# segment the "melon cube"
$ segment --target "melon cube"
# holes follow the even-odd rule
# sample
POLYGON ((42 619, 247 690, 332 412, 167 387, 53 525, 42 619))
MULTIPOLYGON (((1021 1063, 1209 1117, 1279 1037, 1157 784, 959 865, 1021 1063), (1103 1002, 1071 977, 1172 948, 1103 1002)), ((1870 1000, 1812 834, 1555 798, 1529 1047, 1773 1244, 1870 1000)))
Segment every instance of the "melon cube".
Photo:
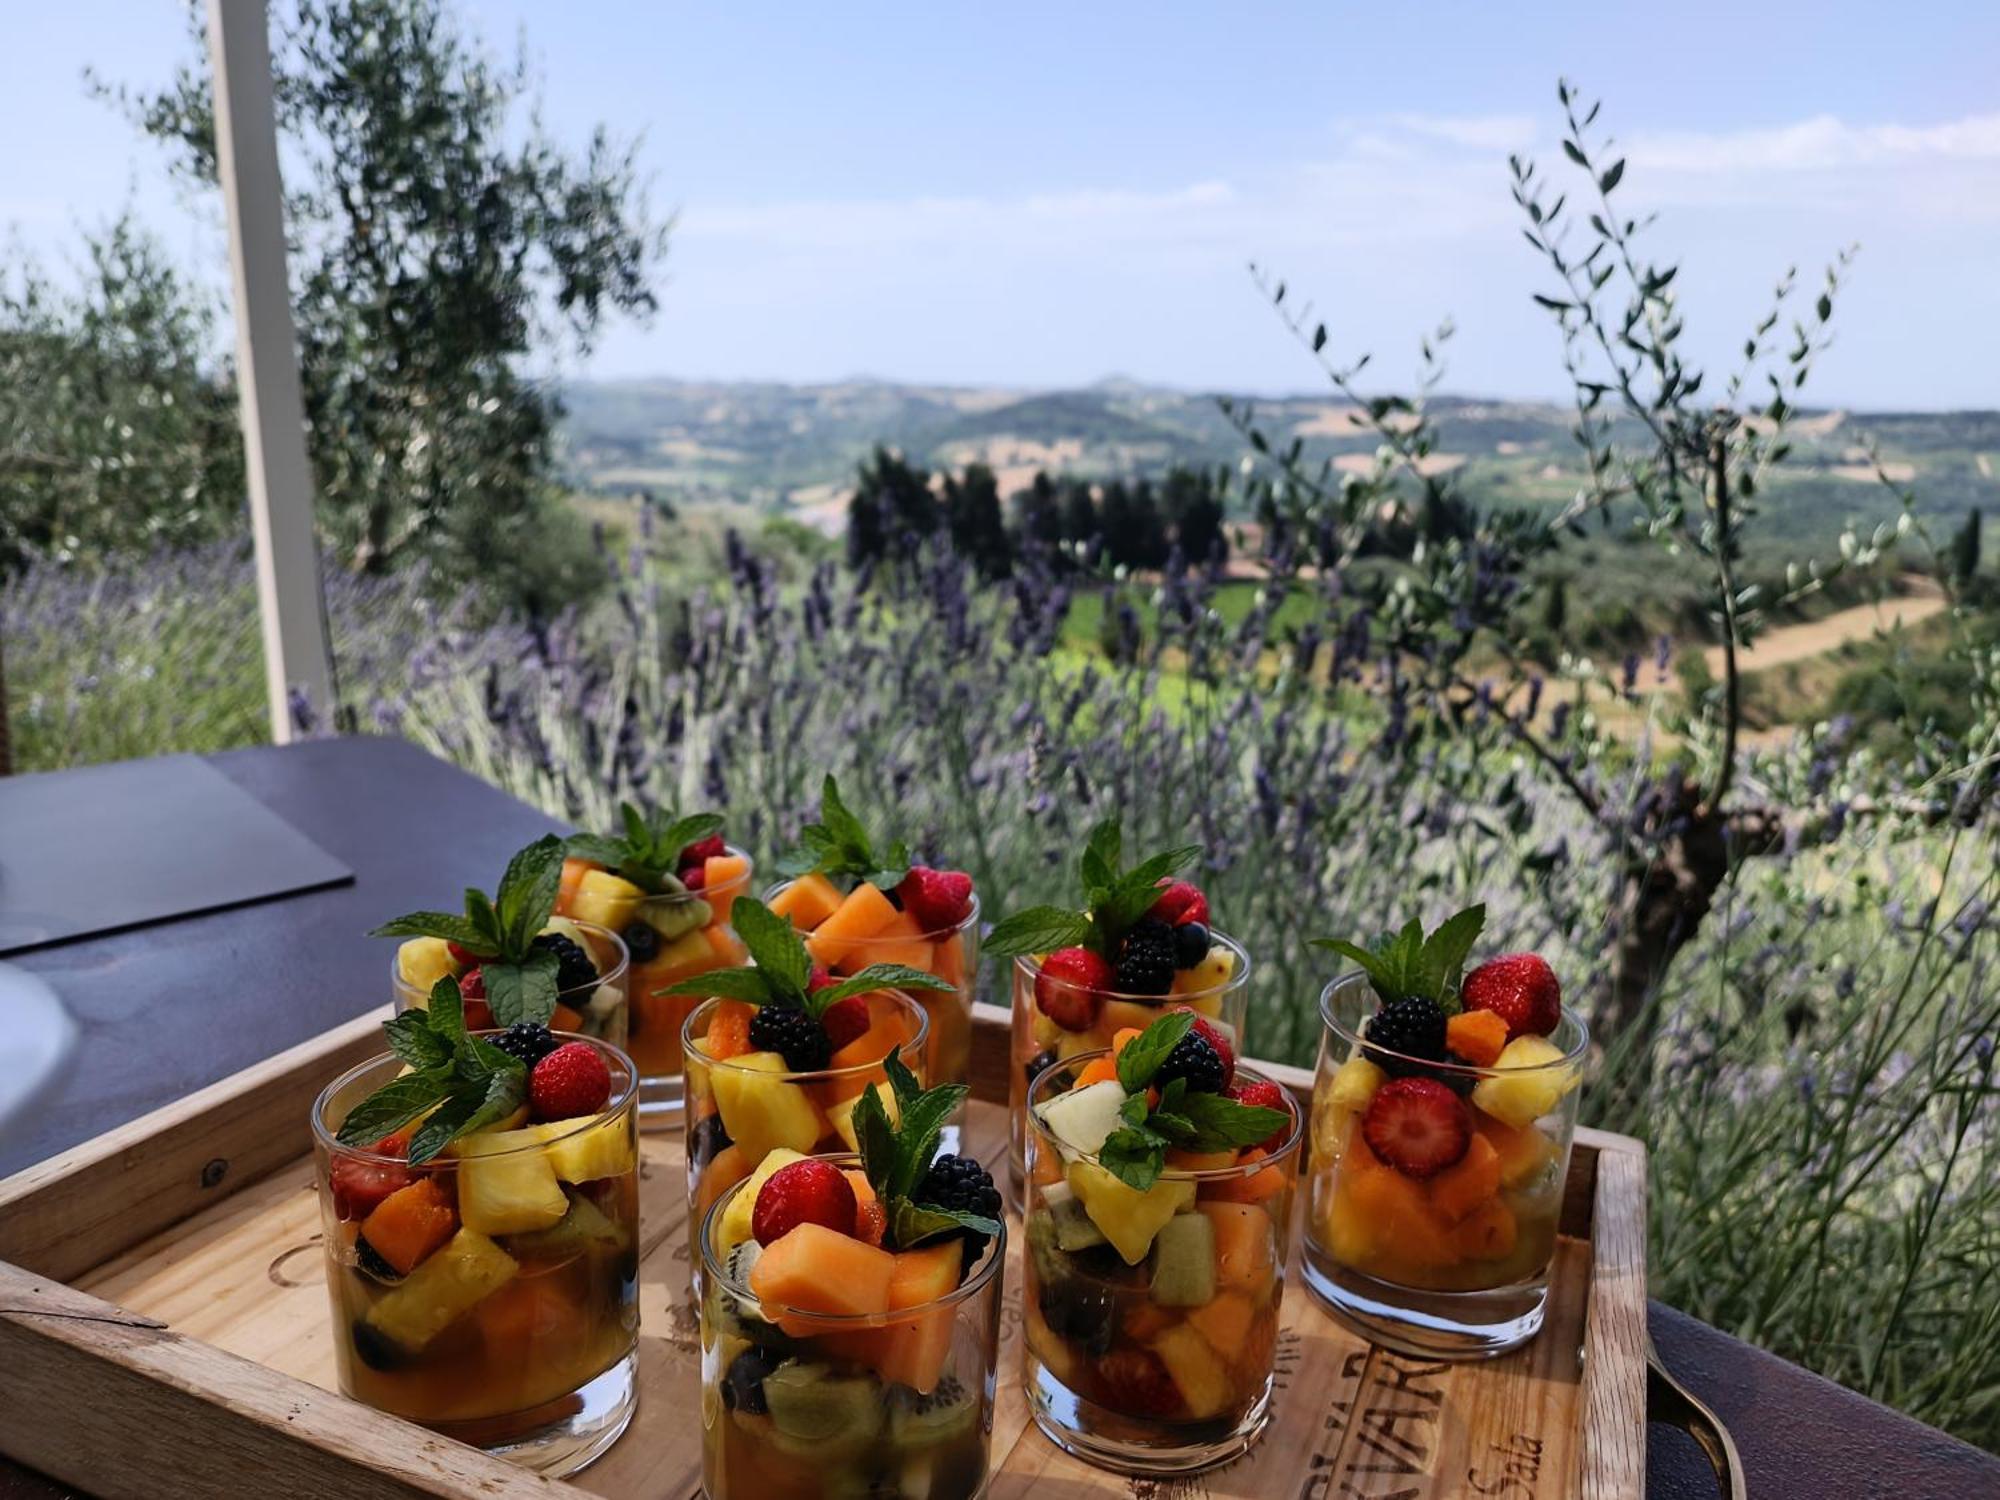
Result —
POLYGON ((842 900, 839 890, 824 875, 814 872, 797 878, 777 894, 768 905, 774 914, 790 918, 795 929, 808 932, 816 928, 838 909, 842 900))
POLYGON ((838 909, 819 924, 808 940, 808 947, 816 961, 830 970, 840 968, 857 946, 889 926, 900 913, 880 889, 864 881, 847 896, 838 909))
POLYGON ((809 1315, 854 1316, 887 1312, 898 1256, 818 1224, 802 1223, 762 1249, 751 1268, 749 1285, 764 1307, 766 1317, 795 1338, 827 1330, 809 1315))

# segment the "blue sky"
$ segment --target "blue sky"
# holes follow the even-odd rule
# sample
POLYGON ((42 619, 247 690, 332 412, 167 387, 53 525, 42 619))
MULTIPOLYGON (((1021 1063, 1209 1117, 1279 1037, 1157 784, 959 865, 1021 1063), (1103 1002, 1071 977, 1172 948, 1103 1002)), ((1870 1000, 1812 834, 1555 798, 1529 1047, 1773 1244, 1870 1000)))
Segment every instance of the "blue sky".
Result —
MULTIPOLYGON (((680 215, 657 320, 607 335, 582 374, 825 380, 861 375, 968 384, 1069 385, 1116 373, 1189 388, 1312 390, 1315 372, 1260 302, 1243 267, 1255 258, 1313 297, 1342 351, 1373 350, 1386 380, 1412 368, 1416 337, 1448 313, 1458 323, 1448 387, 1467 393, 1546 397, 1561 388, 1556 336, 1528 298, 1542 283, 1507 194, 1505 154, 1521 148, 1556 169, 1554 77, 1564 71, 1607 100, 1604 117, 1630 153, 1629 205, 1660 210, 1659 250, 1686 259, 1680 282, 1694 349, 1724 361, 1788 263, 1811 276, 1840 245, 1862 245, 1816 399, 1875 408, 2000 405, 1991 351, 2000 308, 2000 6, 1990 4, 1536 5, 661 5, 629 0, 464 0, 463 13, 501 48, 523 33, 544 77, 549 123, 579 138, 597 121, 643 137, 657 201, 680 215)), ((179 10, 164 0, 78 0, 38 10, 36 39, 0 58, 0 223, 50 253, 133 194, 178 255, 216 267, 215 221, 162 186, 160 160, 82 89, 85 62, 115 78, 156 79, 183 48, 179 10)))

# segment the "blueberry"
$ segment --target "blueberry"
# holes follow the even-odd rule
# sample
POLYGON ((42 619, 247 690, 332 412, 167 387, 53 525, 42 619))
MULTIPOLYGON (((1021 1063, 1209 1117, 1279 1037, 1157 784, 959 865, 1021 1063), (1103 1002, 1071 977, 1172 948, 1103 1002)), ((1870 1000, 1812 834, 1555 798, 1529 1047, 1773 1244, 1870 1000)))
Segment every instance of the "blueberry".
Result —
POLYGON ((388 1285, 398 1284, 404 1279, 403 1274, 399 1272, 363 1236, 356 1239, 356 1263, 363 1274, 376 1281, 388 1285))
POLYGON ((1074 1279, 1043 1286, 1039 1300, 1042 1313, 1052 1331, 1080 1346, 1089 1358, 1100 1358, 1108 1353, 1117 1330, 1118 1312, 1116 1298, 1110 1290, 1074 1279))
POLYGON ((1032 1086, 1041 1073, 1056 1063, 1058 1059, 1056 1051, 1050 1047, 1029 1060, 1023 1068, 1028 1085, 1032 1086))
POLYGON ((704 1167, 733 1143, 717 1114, 708 1116, 697 1122, 693 1129, 690 1144, 690 1152, 696 1168, 704 1167))
POLYGON ((1175 963, 1177 969, 1184 970, 1193 968, 1204 960, 1210 948, 1210 931, 1203 923, 1190 921, 1175 928, 1175 963))
POLYGON ((659 951, 659 934, 651 924, 642 920, 636 920, 624 928, 620 935, 629 952, 632 963, 641 965, 652 961, 659 951))
POLYGON ((725 1408, 753 1415, 767 1414, 769 1409, 763 1382, 782 1361, 782 1357, 760 1347, 752 1346, 739 1353, 725 1372, 721 1388, 725 1408))
POLYGON ((351 1327, 351 1338, 356 1355, 370 1368, 384 1373, 401 1367, 407 1361, 404 1352, 399 1346, 364 1319, 356 1319, 351 1327))

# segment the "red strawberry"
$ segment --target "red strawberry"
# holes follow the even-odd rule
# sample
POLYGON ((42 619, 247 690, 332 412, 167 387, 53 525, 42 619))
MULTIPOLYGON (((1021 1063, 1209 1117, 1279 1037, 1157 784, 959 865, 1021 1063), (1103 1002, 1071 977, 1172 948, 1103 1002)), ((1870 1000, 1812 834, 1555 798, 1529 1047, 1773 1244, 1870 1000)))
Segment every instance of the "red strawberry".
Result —
POLYGON ((877 1199, 872 1197, 864 1202, 857 1201, 854 1236, 863 1242, 880 1248, 886 1232, 886 1213, 877 1199))
POLYGON ((865 997, 861 995, 851 995, 832 1004, 820 1017, 820 1023, 827 1036, 831 1047, 835 1052, 868 1032, 871 1021, 865 997))
POLYGON ((1534 953, 1511 953, 1494 958, 1474 969, 1462 982, 1461 998, 1464 1009, 1492 1011, 1507 1023, 1509 1040, 1527 1034, 1547 1036, 1560 1022, 1561 995, 1559 982, 1547 962, 1534 953))
POLYGON ((495 1023, 487 1000, 483 969, 475 966, 458 980, 466 1029, 473 1031, 492 1029, 495 1023))
POLYGON ((482 957, 453 941, 447 941, 447 947, 450 957, 462 968, 475 968, 483 962, 482 957))
POLYGON ((536 1116, 545 1122, 595 1114, 603 1109, 609 1098, 611 1080, 607 1065, 596 1049, 584 1042, 570 1042, 556 1048, 537 1063, 530 1074, 530 1097, 536 1116))
POLYGON ((1124 1414, 1142 1416, 1165 1416, 1176 1412, 1182 1404, 1178 1388, 1162 1361, 1150 1350, 1138 1346, 1124 1345, 1112 1349, 1098 1360, 1096 1366, 1104 1391, 1106 1405, 1124 1414))
POLYGON ((1223 1079, 1225 1091, 1234 1078, 1236 1059, 1234 1049, 1225 1032, 1208 1018, 1188 1005, 1169 1005, 1167 1011, 1188 1011, 1196 1016, 1191 1033, 1201 1035, 1216 1052, 1223 1065, 1223 1079))
POLYGON ((1204 893, 1188 881, 1162 879, 1159 883, 1164 891, 1150 909, 1148 915, 1159 918, 1172 926, 1180 926, 1192 922, 1199 922, 1205 925, 1209 922, 1209 908, 1204 893))
POLYGON ((704 890, 706 878, 705 865, 697 864, 683 867, 678 874, 678 879, 688 891, 704 890))
MULTIPOLYGON (((1287 1095, 1277 1084, 1268 1080, 1259 1080, 1250 1083, 1231 1086, 1224 1090, 1224 1097, 1248 1107, 1258 1107, 1290 1112, 1290 1103, 1287 1095)), ((1256 1144, 1262 1149, 1273 1150, 1284 1141, 1291 1128, 1288 1124, 1281 1127, 1265 1140, 1256 1144)))
POLYGON ((1036 1001, 1042 1012, 1063 1029, 1080 1032, 1089 1029, 1096 1021, 1103 1005, 1103 993, 1113 982, 1114 970, 1104 957, 1081 946, 1055 950, 1043 960, 1035 982, 1036 1001))
POLYGON ((836 982, 828 969, 822 965, 815 964, 811 967, 806 987, 809 994, 813 993, 836 982))
MULTIPOLYGON (((329 1180, 337 1215, 343 1221, 363 1219, 387 1197, 416 1180, 416 1174, 406 1167, 369 1161, 336 1153, 330 1163, 329 1180)), ((403 1157, 407 1154, 408 1144, 417 1127, 414 1123, 373 1143, 367 1150, 378 1155, 403 1157)))
POLYGON ((847 1236, 856 1233, 857 1201, 852 1185, 840 1169, 823 1160, 807 1159, 786 1164, 771 1175, 760 1190, 753 1209, 752 1232, 760 1246, 768 1246, 804 1222, 818 1224, 847 1236))
POLYGON ((912 914, 925 932, 937 932, 956 927, 970 913, 973 884, 971 877, 964 872, 934 869, 919 865, 912 866, 896 890, 903 907, 912 914))
POLYGON ((486 995, 483 968, 475 967, 465 973, 459 980, 459 991, 463 1001, 485 1001, 486 995))
POLYGON ((469 1000, 464 1003, 463 1014, 464 1024, 469 1031, 478 1031, 495 1029, 496 1023, 489 1006, 485 1000, 469 1000))
POLYGON ((1383 1084, 1372 1097, 1362 1122, 1364 1140, 1376 1157, 1407 1176, 1421 1179, 1433 1176, 1463 1159, 1469 1147, 1471 1124, 1465 1105, 1447 1085, 1430 1078, 1404 1077, 1383 1084))
POLYGON ((714 834, 682 849, 678 862, 679 866, 704 865, 707 858, 724 856, 727 852, 726 840, 719 834, 714 834))

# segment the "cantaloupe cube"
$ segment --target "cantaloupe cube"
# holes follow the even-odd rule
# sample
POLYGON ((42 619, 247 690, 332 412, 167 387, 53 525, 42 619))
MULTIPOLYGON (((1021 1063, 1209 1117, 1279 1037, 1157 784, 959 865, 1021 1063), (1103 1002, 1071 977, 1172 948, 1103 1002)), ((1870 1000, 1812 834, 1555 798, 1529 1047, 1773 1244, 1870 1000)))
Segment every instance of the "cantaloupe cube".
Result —
POLYGON ((820 1341, 833 1352, 873 1367, 885 1382, 902 1384, 926 1395, 936 1388, 951 1350, 957 1306, 927 1307, 958 1288, 962 1253, 957 1240, 895 1254, 895 1268, 888 1289, 888 1309, 925 1308, 918 1316, 886 1322, 881 1328, 829 1336, 820 1341))
POLYGON ((703 897, 710 905, 713 922, 726 922, 735 899, 745 894, 751 866, 746 856, 736 854, 710 855, 704 863, 703 897))
POLYGON ((1448 1220, 1455 1222, 1465 1218, 1498 1194, 1501 1178, 1500 1156, 1486 1136, 1474 1132, 1471 1137, 1466 1155, 1432 1179, 1428 1188, 1431 1204, 1448 1220))
POLYGON ((1214 1229, 1218 1290, 1241 1290, 1260 1304, 1271 1290, 1276 1254, 1276 1237, 1272 1220, 1260 1205, 1225 1202, 1199 1202, 1196 1210, 1209 1218, 1214 1229))
MULTIPOLYGON (((1286 1174, 1278 1166, 1268 1166, 1255 1173, 1206 1181, 1200 1185, 1199 1195, 1202 1200, 1247 1203, 1261 1203, 1281 1193, 1286 1185, 1286 1174)), ((1248 1165, 1267 1156, 1260 1148, 1252 1148, 1243 1154, 1240 1165, 1248 1165)))
POLYGON ((878 934, 895 920, 899 913, 883 892, 869 882, 863 882, 850 893, 837 909, 814 929, 806 944, 816 961, 831 970, 841 966, 859 943, 878 934))
POLYGON ((747 950, 731 928, 718 921, 703 929, 703 935, 717 960, 716 967, 741 967, 747 962, 747 950))
POLYGON ((1505 1202, 1497 1198, 1491 1198, 1453 1228, 1451 1241, 1461 1257, 1479 1260, 1500 1260, 1511 1254, 1515 1246, 1518 1228, 1516 1218, 1505 1202))
POLYGON ((929 969, 937 977, 961 989, 965 987, 967 966, 965 962, 964 938, 954 935, 935 942, 929 969))
POLYGON ((1212 1347, 1228 1359, 1233 1359, 1249 1332, 1254 1316, 1254 1308, 1248 1297, 1235 1292, 1221 1294, 1186 1314, 1186 1321, 1197 1329, 1212 1347))
POLYGON ((818 927, 840 907, 842 898, 838 888, 823 875, 813 872, 795 879, 771 899, 769 905, 774 914, 790 918, 795 929, 809 932, 818 927))
POLYGON ((564 915, 572 915, 570 908, 583 877, 588 872, 603 867, 593 862, 568 856, 563 862, 555 910, 564 915))
POLYGON ((750 1166, 740 1147, 733 1143, 719 1151, 700 1173, 694 1199, 694 1219, 697 1231, 715 1202, 731 1187, 749 1175, 750 1166))
POLYGON ((895 1278, 899 1257, 816 1223, 802 1223, 763 1249, 750 1269, 750 1286, 762 1305, 765 1316, 792 1337, 806 1337, 826 1329, 810 1315, 855 1316, 888 1312, 890 1288, 895 1278))
POLYGON ((871 964, 898 964, 929 972, 935 945, 927 938, 915 916, 907 910, 895 914, 894 919, 863 941, 853 942, 839 962, 841 967, 856 971, 871 964))
POLYGON ((1449 1227, 1429 1204, 1420 1184, 1388 1168, 1350 1173, 1343 1164, 1343 1189, 1356 1215, 1368 1225, 1376 1250, 1374 1262, 1392 1276, 1398 1262, 1417 1268, 1434 1268, 1449 1265, 1461 1258, 1451 1240, 1449 1227))

